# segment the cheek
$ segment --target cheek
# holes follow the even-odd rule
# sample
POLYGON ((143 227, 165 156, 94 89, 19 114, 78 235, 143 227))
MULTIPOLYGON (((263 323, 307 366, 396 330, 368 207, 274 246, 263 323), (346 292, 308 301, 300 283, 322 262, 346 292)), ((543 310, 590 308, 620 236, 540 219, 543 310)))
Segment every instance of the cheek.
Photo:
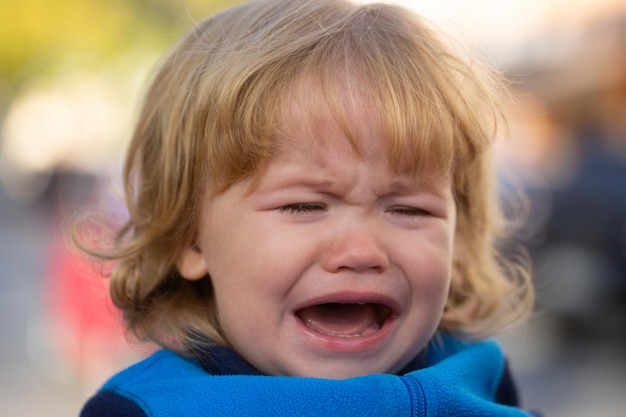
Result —
POLYGON ((445 309, 449 295, 451 278, 451 269, 446 262, 430 262, 426 261, 421 269, 421 275, 419 271, 414 274, 411 280, 413 298, 410 316, 410 321, 415 328, 421 328, 424 335, 432 336, 432 332, 439 326, 444 315, 445 309))
POLYGON ((214 287, 219 311, 234 310, 228 315, 244 314, 244 312, 267 313, 271 305, 278 306, 280 301, 299 275, 303 267, 294 245, 287 245, 285 239, 277 239, 260 228, 259 229, 233 230, 231 234, 212 252, 209 258, 208 267, 214 287))
POLYGON ((448 295, 451 280, 452 262, 452 252, 449 244, 441 244, 443 245, 422 246, 422 249, 413 256, 406 259, 411 263, 410 271, 407 271, 415 296, 432 305, 437 304, 444 304, 448 295))
POLYGON ((284 302, 285 295, 292 283, 284 268, 276 260, 272 261, 264 258, 255 253, 254 256, 241 259, 233 267, 229 268, 229 275, 215 276, 215 296, 219 322, 227 340, 235 350, 243 354, 248 354, 251 347, 265 346, 275 339, 276 332, 280 327, 287 312, 284 302))
POLYGON ((426 266, 421 270, 425 273, 413 280, 413 285, 416 290, 415 295, 433 306, 445 304, 449 291, 451 279, 451 269, 447 263, 445 264, 433 265, 433 264, 426 266))

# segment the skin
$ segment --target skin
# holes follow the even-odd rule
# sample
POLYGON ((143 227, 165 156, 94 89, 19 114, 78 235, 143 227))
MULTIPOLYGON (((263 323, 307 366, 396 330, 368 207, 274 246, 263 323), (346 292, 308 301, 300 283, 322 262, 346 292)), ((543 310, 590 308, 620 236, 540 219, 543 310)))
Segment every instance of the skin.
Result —
MULTIPOLYGON (((258 185, 251 189, 250 181, 241 181, 203 205, 196 245, 184 251, 177 264, 183 278, 194 280, 210 275, 214 287, 218 314, 226 340, 249 362, 265 374, 337 378, 399 371, 424 348, 436 330, 441 318, 449 288, 456 213, 449 176, 418 178, 389 170, 385 153, 385 141, 372 121, 366 99, 349 116, 359 149, 357 153, 332 118, 319 96, 303 109, 294 102, 289 108, 276 154, 268 164, 258 185), (313 328, 303 317, 304 306, 332 303, 383 305, 391 312, 379 327, 362 331, 363 313, 336 313, 339 328, 325 323, 313 328), (324 330, 326 326, 351 333, 343 337, 324 330), (301 120, 314 120, 309 125, 301 120)), ((313 89, 309 97, 317 97, 313 89)))

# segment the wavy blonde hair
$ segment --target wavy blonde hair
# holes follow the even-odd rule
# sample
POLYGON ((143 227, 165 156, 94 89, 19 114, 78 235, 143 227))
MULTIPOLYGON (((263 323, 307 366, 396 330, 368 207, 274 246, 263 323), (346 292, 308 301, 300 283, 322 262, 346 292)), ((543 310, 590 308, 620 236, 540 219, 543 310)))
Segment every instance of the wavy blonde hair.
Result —
POLYGON ((257 178, 273 155, 288 93, 312 80, 322 90, 339 122, 346 121, 341 97, 354 96, 365 89, 388 144, 389 165, 393 168, 411 166, 416 175, 424 164, 435 162, 442 170, 451 171, 458 215, 451 290, 440 328, 472 339, 486 336, 529 314, 533 293, 527 268, 503 255, 500 244, 507 231, 499 209, 490 153, 502 90, 496 78, 475 60, 464 59, 419 17, 402 8, 383 4, 358 5, 344 0, 260 0, 239 4, 200 23, 171 50, 151 81, 128 153, 123 177, 130 220, 117 231, 114 250, 100 256, 117 261, 109 279, 112 300, 123 313, 129 329, 138 336, 182 352, 191 352, 202 339, 224 342, 217 317, 210 277, 197 281, 183 280, 175 265, 182 251, 195 243, 201 203, 207 192, 216 195, 240 180, 257 178), (342 83, 346 75, 359 83, 342 83))

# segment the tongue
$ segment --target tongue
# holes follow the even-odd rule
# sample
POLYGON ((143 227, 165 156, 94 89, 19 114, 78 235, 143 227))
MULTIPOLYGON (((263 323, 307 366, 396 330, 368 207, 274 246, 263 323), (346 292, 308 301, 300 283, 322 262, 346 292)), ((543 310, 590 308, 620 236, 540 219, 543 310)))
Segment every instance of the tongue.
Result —
POLYGON ((376 308, 374 304, 350 304, 328 303, 305 308, 298 311, 298 316, 307 327, 315 332, 338 337, 350 337, 365 336, 374 333, 380 329, 381 325, 379 322, 376 308))

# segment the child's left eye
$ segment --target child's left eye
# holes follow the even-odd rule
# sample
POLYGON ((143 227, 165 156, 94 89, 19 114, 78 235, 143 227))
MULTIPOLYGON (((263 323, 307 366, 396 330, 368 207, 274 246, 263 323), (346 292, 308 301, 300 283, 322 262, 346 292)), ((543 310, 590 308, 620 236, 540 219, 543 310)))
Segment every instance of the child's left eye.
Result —
POLYGON ((294 204, 290 204, 279 207, 278 210, 286 214, 297 214, 304 215, 325 210, 325 205, 318 203, 298 203, 294 204))
POLYGON ((407 216, 427 216, 431 214, 430 212, 424 209, 414 207, 402 206, 396 206, 389 209, 388 211, 393 214, 397 214, 407 216))

